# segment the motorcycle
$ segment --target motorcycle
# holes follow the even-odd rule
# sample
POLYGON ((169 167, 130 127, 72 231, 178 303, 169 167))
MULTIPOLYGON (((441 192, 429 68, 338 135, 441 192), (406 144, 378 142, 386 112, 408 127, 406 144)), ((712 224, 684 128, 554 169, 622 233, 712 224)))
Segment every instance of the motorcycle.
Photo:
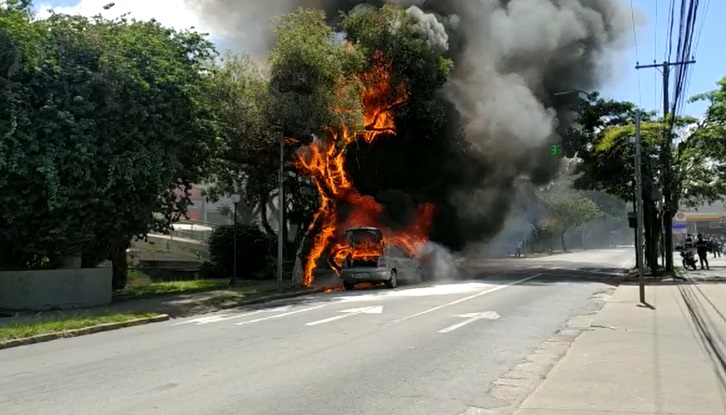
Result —
POLYGON ((680 253, 682 260, 682 265, 684 269, 692 268, 693 270, 697 270, 697 262, 694 254, 692 250, 686 249, 682 249, 680 253))

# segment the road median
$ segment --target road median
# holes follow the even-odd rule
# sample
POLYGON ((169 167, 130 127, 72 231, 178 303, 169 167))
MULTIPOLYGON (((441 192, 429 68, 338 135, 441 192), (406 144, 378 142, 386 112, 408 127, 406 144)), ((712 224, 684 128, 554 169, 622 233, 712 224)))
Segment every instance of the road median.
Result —
POLYGON ((166 314, 140 313, 121 313, 93 316, 70 313, 66 314, 60 313, 50 317, 46 317, 35 320, 27 320, 0 327, 0 349, 8 348, 66 338, 108 331, 151 323, 169 320, 170 316, 166 314))
POLYGON ((65 311, 56 311, 40 313, 31 316, 9 317, 18 320, 0 325, 0 350, 8 348, 97 333, 164 321, 172 318, 236 308, 278 300, 293 298, 326 291, 322 288, 292 290, 285 292, 265 294, 248 298, 245 293, 224 291, 213 293, 198 293, 200 298, 186 302, 181 307, 177 302, 175 311, 179 313, 176 317, 169 312, 162 312, 169 308, 167 303, 173 303, 176 299, 160 297, 126 301, 103 310, 65 311))

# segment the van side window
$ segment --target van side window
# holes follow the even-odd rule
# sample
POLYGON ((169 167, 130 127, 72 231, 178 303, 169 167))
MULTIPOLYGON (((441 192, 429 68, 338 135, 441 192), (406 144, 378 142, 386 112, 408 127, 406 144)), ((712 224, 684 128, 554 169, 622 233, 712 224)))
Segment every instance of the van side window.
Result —
POLYGON ((401 258, 410 258, 410 256, 407 252, 407 251, 400 247, 393 245, 395 246, 390 246, 390 254, 393 256, 401 258))

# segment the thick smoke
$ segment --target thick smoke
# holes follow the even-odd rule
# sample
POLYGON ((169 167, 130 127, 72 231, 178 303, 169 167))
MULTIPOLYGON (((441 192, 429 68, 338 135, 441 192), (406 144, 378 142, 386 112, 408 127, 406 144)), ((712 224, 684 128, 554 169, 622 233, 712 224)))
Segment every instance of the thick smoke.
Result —
MULTIPOLYGON (((457 210, 458 227, 477 229, 468 239, 493 237, 505 222, 515 195, 515 183, 523 176, 537 185, 551 180, 560 168, 560 160, 551 156, 548 146, 559 141, 558 133, 568 126, 571 106, 575 96, 554 98, 556 92, 576 90, 594 90, 607 80, 613 68, 614 56, 626 47, 631 21, 631 10, 625 0, 388 0, 409 7, 407 13, 417 19, 416 29, 432 47, 445 52, 456 64, 450 81, 443 92, 452 106, 453 129, 464 133, 469 146, 467 158, 456 161, 459 176, 445 181, 449 187, 443 189, 457 210)), ((381 5, 384 1, 328 0, 276 0, 272 3, 253 0, 187 0, 196 6, 202 17, 234 37, 234 42, 253 55, 263 55, 273 44, 269 23, 271 18, 300 6, 322 8, 334 20, 340 11, 349 11, 362 4, 381 5)))

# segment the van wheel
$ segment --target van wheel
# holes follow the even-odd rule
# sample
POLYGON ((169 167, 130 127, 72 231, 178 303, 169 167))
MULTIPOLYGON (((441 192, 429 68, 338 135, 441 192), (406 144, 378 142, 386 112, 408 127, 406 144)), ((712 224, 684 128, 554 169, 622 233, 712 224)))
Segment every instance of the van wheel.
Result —
POLYGON ((395 269, 391 269, 389 278, 385 283, 387 287, 388 288, 392 289, 397 287, 397 273, 395 269))
POLYGON ((343 285, 345 290, 353 290, 355 288, 355 284, 354 283, 344 282, 343 285))

